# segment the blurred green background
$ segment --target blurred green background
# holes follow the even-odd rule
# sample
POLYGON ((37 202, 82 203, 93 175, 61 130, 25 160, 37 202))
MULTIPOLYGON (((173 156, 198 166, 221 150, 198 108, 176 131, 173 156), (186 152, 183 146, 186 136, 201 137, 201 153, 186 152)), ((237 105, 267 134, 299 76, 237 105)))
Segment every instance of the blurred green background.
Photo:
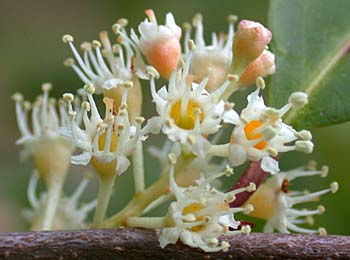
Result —
MULTIPOLYGON (((106 1, 80 0, 70 1, 66 0, 56 1, 38 0, 34 1, 0 0, 0 94, 1 135, 0 178, 0 231, 16 231, 28 229, 21 216, 21 210, 28 205, 26 194, 27 184, 34 165, 30 162, 21 163, 18 158, 20 147, 16 147, 14 143, 19 136, 15 120, 14 105, 10 98, 13 92, 21 91, 27 99, 32 100, 39 94, 41 83, 49 81, 53 83, 54 89, 51 94, 58 97, 63 93, 69 91, 73 92, 83 84, 69 68, 64 67, 62 63, 65 58, 71 55, 69 49, 61 41, 62 34, 68 33, 74 36, 77 44, 86 40, 90 41, 98 37, 98 32, 102 30, 110 30, 112 24, 121 16, 129 19, 129 26, 136 27, 145 17, 143 10, 149 8, 154 9, 159 21, 163 23, 166 12, 172 11, 178 24, 191 20, 196 13, 201 12, 204 18, 205 31, 207 39, 212 31, 227 31, 226 15, 235 14, 244 19, 256 20, 266 25, 267 21, 268 1, 262 0, 254 0, 186 1, 182 0, 172 1, 168 0, 150 1, 106 1)), ((315 148, 313 155, 289 154, 282 157, 281 168, 285 170, 305 164, 311 159, 318 161, 320 165, 329 165, 331 174, 325 179, 306 179, 293 186, 297 188, 315 190, 328 187, 328 183, 336 179, 340 184, 340 191, 334 195, 327 195, 322 198, 322 203, 327 209, 325 215, 316 217, 316 225, 325 226, 331 234, 350 234, 350 226, 346 223, 350 216, 350 209, 348 205, 350 182, 349 170, 346 161, 350 159, 350 123, 345 123, 340 125, 319 129, 313 129, 315 148)), ((124 195, 114 196, 110 205, 110 214, 123 206, 133 193, 131 174, 127 173, 117 180, 116 189, 124 195)), ((68 183, 65 188, 68 194, 73 191, 86 169, 72 167, 68 183)), ((157 178, 158 170, 157 162, 147 156, 147 184, 157 178)), ((83 198, 88 201, 96 196, 97 186, 96 177, 83 198)), ((245 103, 245 95, 249 92, 245 91, 236 96, 235 102, 245 103)), ((149 103, 145 104, 146 115, 155 114, 149 103)), ((159 139, 150 140, 157 145, 161 145, 159 139)), ((148 90, 143 92, 147 96, 148 90)))

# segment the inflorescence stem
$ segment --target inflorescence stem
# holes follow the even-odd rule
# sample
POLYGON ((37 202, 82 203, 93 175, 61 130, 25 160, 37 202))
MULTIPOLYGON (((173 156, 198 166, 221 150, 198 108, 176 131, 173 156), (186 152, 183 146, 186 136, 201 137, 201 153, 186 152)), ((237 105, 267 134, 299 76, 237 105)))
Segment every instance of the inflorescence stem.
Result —
MULTIPOLYGON (((262 170, 261 167, 261 161, 252 161, 239 179, 238 180, 230 189, 231 190, 235 190, 239 188, 245 187, 249 185, 249 183, 254 183, 256 186, 256 190, 268 175, 268 173, 262 170)), ((239 207, 243 205, 254 193, 255 192, 250 192, 246 191, 236 195, 236 199, 231 203, 230 202, 230 207, 239 207)))
POLYGON ((135 194, 137 194, 144 191, 145 187, 144 167, 143 150, 143 146, 142 142, 139 142, 136 146, 136 148, 132 156, 133 166, 133 171, 135 190, 135 194))
POLYGON ((92 227, 95 228, 101 228, 107 209, 108 205, 112 192, 116 176, 117 175, 107 175, 99 178, 99 188, 97 204, 92 227))
POLYGON ((38 224, 35 220, 33 223, 32 229, 35 230, 51 230, 59 201, 61 194, 64 182, 64 178, 61 179, 57 178, 57 179, 48 185, 47 197, 46 198, 45 204, 45 208, 42 216, 38 216, 39 223, 38 224))
MULTIPOLYGON (((109 228, 127 225, 127 221, 129 217, 133 217, 140 216, 145 208, 157 198, 170 192, 169 187, 169 176, 168 174, 169 168, 167 168, 165 173, 163 173, 156 183, 152 185, 143 192, 137 193, 134 197, 125 208, 115 215, 105 221, 102 226, 104 228, 109 228)), ((179 158, 177 163, 175 167, 175 176, 181 174, 186 167, 191 163, 194 158, 194 155, 186 155, 182 154, 179 158)))

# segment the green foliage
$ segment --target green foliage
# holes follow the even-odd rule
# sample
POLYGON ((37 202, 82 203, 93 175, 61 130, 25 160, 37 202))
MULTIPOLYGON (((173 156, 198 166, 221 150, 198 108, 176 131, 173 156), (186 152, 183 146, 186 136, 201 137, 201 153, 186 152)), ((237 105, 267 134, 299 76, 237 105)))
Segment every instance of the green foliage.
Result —
POLYGON ((350 0, 337 0, 333 1, 325 0, 296 0, 290 1, 270 0, 269 27, 273 33, 272 51, 276 54, 277 71, 271 78, 268 91, 269 105, 280 107, 287 101, 290 94, 295 91, 303 91, 309 94, 309 104, 303 108, 290 112, 285 119, 297 127, 325 126, 350 120, 350 58, 347 54, 350 44, 350 0))

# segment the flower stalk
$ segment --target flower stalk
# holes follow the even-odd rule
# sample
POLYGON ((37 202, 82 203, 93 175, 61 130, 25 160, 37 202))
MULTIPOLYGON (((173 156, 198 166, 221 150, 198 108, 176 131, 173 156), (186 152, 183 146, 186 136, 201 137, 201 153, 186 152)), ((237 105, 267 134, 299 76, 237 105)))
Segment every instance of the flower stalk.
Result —
MULTIPOLYGON (((103 223, 102 228, 109 228, 121 226, 126 226, 128 218, 137 216, 141 215, 143 211, 148 205, 161 196, 169 193, 169 177, 168 173, 169 169, 168 167, 158 180, 143 192, 136 194, 126 207, 118 213, 108 219, 103 223)), ((184 168, 185 168, 192 162, 195 157, 192 155, 188 155, 182 154, 178 160, 178 162, 175 167, 174 174, 176 176, 182 173, 184 168)))

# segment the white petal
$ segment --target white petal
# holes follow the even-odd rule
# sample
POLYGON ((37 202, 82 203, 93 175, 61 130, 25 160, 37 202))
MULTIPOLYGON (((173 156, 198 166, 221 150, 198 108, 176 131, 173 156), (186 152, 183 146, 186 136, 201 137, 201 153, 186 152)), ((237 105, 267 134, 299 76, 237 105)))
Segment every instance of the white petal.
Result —
POLYGON ((79 155, 71 156, 71 163, 73 164, 82 165, 86 165, 90 162, 91 156, 91 152, 83 152, 83 153, 79 155))
POLYGON ((157 92, 159 96, 165 100, 167 99, 168 95, 167 89, 165 86, 163 87, 157 92))
POLYGON ((103 82, 103 89, 109 90, 113 88, 118 88, 116 87, 120 84, 123 84, 124 82, 123 80, 115 78, 111 78, 113 79, 109 79, 103 82))
POLYGON ((164 228, 160 237, 159 236, 160 247, 163 248, 168 244, 175 244, 179 238, 179 231, 176 229, 178 228, 164 228))
POLYGON ((239 221, 235 221, 233 217, 233 215, 229 214, 228 215, 220 216, 219 219, 219 223, 223 225, 226 225, 234 229, 237 229, 240 223, 239 221))
POLYGON ((276 174, 280 172, 278 161, 268 156, 266 156, 262 159, 261 164, 261 169, 266 172, 268 172, 272 174, 276 174))
POLYGON ((130 161, 126 158, 128 157, 122 156, 118 156, 117 159, 117 166, 116 170, 118 175, 120 175, 126 171, 130 165, 130 161))
POLYGON ((193 146, 193 150, 194 154, 203 158, 205 157, 211 146, 211 143, 205 138, 201 136, 198 136, 197 135, 195 144, 193 146))
POLYGON ((228 111, 226 111, 223 115, 223 120, 225 123, 229 123, 234 125, 238 125, 240 123, 240 119, 238 114, 232 109, 228 111))
POLYGON ((177 25, 173 16, 172 13, 167 13, 166 16, 166 26, 170 28, 178 39, 180 39, 181 35, 181 28, 178 26, 177 25))
POLYGON ((161 117, 153 117, 148 120, 146 126, 142 129, 142 133, 143 135, 147 135, 149 133, 156 134, 154 135, 159 134, 163 124, 163 119, 162 121, 161 117))
POLYGON ((247 155, 246 151, 242 145, 236 144, 231 144, 229 147, 229 160, 232 166, 237 166, 241 165, 246 161, 247 157, 247 155))

